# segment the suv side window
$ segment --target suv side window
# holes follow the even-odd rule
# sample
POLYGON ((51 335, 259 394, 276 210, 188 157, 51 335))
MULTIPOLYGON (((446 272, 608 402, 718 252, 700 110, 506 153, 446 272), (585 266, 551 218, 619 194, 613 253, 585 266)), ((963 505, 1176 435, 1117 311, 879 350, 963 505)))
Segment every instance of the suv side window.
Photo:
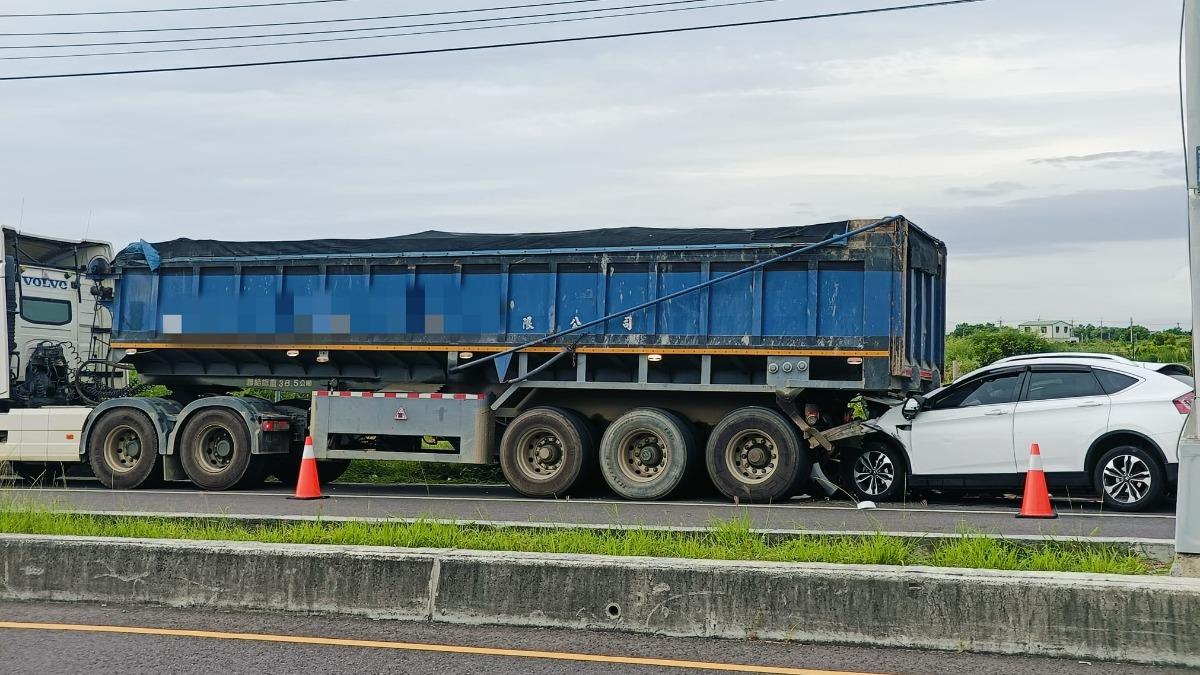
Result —
POLYGON ((1107 394, 1114 394, 1128 388, 1139 381, 1138 379, 1124 374, 1097 368, 1093 370, 1102 387, 1107 394))
POLYGON ((1033 401, 1095 396, 1101 396, 1105 393, 1100 384, 1090 370, 1034 370, 1030 375, 1026 400, 1033 401))
POLYGON ((991 405, 1016 402, 1018 397, 1022 371, 1016 370, 983 377, 963 384, 933 401, 932 409, 962 408, 983 405, 991 405))

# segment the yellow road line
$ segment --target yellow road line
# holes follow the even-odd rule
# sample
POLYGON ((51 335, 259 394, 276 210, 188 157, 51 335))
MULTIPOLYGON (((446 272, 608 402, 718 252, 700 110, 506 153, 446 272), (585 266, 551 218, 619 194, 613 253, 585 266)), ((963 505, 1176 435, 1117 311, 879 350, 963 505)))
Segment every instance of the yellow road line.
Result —
POLYGON ((662 667, 681 669, 785 675, 875 675, 879 674, 742 664, 624 656, 451 645, 301 636, 126 626, 16 622, 0 621, 0 629, 8 629, 121 634, 198 638, 381 649, 524 658, 662 667))

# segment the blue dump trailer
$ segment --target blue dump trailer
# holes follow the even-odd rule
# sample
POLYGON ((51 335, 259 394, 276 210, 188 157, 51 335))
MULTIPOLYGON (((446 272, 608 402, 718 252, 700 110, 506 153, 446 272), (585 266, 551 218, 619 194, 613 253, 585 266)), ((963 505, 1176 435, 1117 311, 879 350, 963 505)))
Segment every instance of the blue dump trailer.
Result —
POLYGON ((131 488, 152 477, 187 479, 212 490, 248 485, 271 473, 290 479, 303 438, 310 434, 326 480, 358 458, 500 464, 511 486, 527 495, 556 496, 601 483, 629 499, 665 499, 707 479, 729 497, 767 502, 837 481, 864 438, 853 412, 876 413, 890 400, 936 387, 941 379, 945 313, 945 246, 902 217, 764 229, 680 229, 628 228, 536 234, 467 234, 431 232, 380 239, 266 242, 176 241, 132 244, 107 265, 91 270, 99 305, 110 311, 113 368, 134 368, 143 384, 167 386, 169 398, 115 396, 91 409, 80 446, 103 482, 131 488), (288 400, 230 395, 247 388, 305 394, 288 400), (109 460, 114 435, 137 450, 120 465, 109 460))

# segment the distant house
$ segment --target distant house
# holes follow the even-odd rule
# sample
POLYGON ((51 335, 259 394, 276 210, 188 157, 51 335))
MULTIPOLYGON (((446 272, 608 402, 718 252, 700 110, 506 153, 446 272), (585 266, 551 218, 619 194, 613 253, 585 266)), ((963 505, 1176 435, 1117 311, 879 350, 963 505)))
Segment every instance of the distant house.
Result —
POLYGON ((1037 321, 1019 323, 1018 329, 1024 332, 1037 334, 1048 340, 1056 342, 1079 342, 1078 338, 1074 335, 1073 325, 1068 322, 1059 320, 1037 321))

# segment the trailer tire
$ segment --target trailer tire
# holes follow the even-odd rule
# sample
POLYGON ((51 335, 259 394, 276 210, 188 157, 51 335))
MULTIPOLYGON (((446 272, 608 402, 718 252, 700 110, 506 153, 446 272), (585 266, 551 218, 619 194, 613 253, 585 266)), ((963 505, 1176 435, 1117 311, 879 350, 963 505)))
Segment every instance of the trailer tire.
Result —
POLYGON ((687 486, 702 463, 699 447, 690 423, 676 413, 656 408, 637 408, 623 414, 609 425, 600 442, 599 460, 601 473, 611 489, 621 497, 632 500, 659 500, 675 495, 687 486))
POLYGON ((705 452, 708 474, 717 489, 728 498, 753 503, 768 503, 789 499, 812 472, 812 460, 792 422, 781 414, 769 408, 754 406, 734 410, 719 422, 710 433, 705 452))
POLYGON ((191 481, 201 488, 209 490, 225 490, 254 484, 262 479, 269 468, 264 456, 257 457, 251 454, 251 441, 249 432, 240 416, 231 410, 220 408, 208 408, 197 412, 188 420, 181 434, 177 451, 185 473, 191 481))
POLYGON ((105 486, 112 489, 133 489, 139 487, 149 487, 159 483, 163 475, 158 432, 148 417, 140 411, 127 408, 110 411, 100 417, 89 430, 87 448, 88 462, 97 479, 105 486))
POLYGON ((509 423, 502 437, 499 450, 501 468, 509 485, 522 494, 533 497, 555 497, 564 495, 581 485, 594 471, 596 448, 595 435, 589 423, 579 414, 569 410, 553 407, 538 407, 526 411, 509 423))

